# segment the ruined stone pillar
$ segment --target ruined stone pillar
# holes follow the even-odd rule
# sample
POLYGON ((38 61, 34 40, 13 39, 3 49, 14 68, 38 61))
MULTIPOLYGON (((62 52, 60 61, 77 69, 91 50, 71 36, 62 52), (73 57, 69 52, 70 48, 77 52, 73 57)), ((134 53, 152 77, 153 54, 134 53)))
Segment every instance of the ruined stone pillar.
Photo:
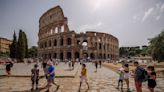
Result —
POLYGON ((61 26, 58 26, 58 33, 61 33, 61 26))
POLYGON ((75 36, 76 35, 72 34, 71 41, 71 45, 74 46, 75 44, 75 36))
POLYGON ((75 53, 73 49, 71 52, 71 56, 72 56, 71 58, 74 62, 75 60, 75 53))
POLYGON ((83 51, 84 50, 80 49, 80 58, 83 58, 83 51))
POLYGON ((63 54, 64 55, 63 58, 64 60, 67 59, 67 53, 64 49, 63 54))

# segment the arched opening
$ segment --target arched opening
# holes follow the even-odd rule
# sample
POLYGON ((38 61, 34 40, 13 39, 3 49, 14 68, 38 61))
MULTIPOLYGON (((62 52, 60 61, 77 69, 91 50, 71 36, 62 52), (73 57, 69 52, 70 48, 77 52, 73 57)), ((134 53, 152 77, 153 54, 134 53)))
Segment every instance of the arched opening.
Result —
POLYGON ((91 53, 90 56, 91 59, 95 59, 95 57, 94 53, 91 53))
POLYGON ((78 58, 80 58, 80 56, 79 52, 76 52, 75 55, 76 60, 78 58))
POLYGON ((57 54, 55 52, 53 55, 53 58, 57 59, 55 58, 57 58, 57 54))
POLYGON ((71 52, 67 52, 67 59, 71 59, 71 52))
POLYGON ((67 45, 71 45, 71 38, 67 38, 67 45))
POLYGON ((49 47, 51 47, 51 40, 49 40, 49 47))
POLYGON ((103 58, 106 59, 106 56, 105 53, 103 58))
POLYGON ((82 42, 83 50, 87 50, 88 48, 88 44, 87 40, 85 40, 82 42))
POLYGON ((102 46, 101 42, 100 44, 99 42, 99 48, 101 51, 102 46))
POLYGON ((60 39, 60 45, 63 46, 63 39, 64 38, 60 39))
POLYGON ((77 40, 77 45, 80 45, 80 40, 77 40))
POLYGON ((83 56, 83 58, 87 59, 88 55, 88 53, 84 53, 83 56))
POLYGON ((99 59, 102 59, 102 54, 99 54, 99 59))
POLYGON ((57 40, 55 38, 54 42, 54 46, 57 46, 57 40))
POLYGON ((64 25, 62 25, 61 28, 61 32, 64 32, 64 25))
POLYGON ((45 49, 47 46, 47 42, 43 43, 45 44, 45 49))
POLYGON ((60 59, 63 60, 63 52, 61 52, 60 55, 60 59))
POLYGON ((48 56, 49 60, 51 57, 51 53, 49 53, 48 56))

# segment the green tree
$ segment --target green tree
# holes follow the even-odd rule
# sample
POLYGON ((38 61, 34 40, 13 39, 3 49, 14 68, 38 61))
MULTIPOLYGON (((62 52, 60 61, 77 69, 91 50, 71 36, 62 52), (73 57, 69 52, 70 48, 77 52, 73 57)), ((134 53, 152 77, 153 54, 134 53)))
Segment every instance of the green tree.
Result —
POLYGON ((37 51, 38 51, 36 46, 32 46, 28 51, 28 57, 33 57, 31 58, 36 57, 37 57, 37 51))
POLYGON ((24 31, 23 33, 24 40, 25 46, 25 55, 26 59, 28 56, 28 44, 27 37, 24 31))
POLYGON ((25 47, 26 47, 25 38, 22 30, 20 29, 19 33, 18 44, 17 51, 18 49, 18 59, 23 60, 25 57, 26 50, 25 47))
POLYGON ((164 61, 164 29, 159 35, 155 37, 150 40, 150 45, 148 49, 148 51, 152 56, 153 59, 159 61, 157 62, 161 62, 164 61))
POLYGON ((10 46, 10 57, 13 58, 17 58, 17 37, 14 30, 13 40, 11 45, 10 46))

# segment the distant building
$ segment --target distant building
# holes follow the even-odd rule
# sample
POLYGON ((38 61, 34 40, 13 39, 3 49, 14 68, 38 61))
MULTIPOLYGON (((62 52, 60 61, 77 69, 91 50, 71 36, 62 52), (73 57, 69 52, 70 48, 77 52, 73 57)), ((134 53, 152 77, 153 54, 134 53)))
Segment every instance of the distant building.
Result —
POLYGON ((9 52, 10 51, 9 46, 12 42, 13 41, 6 39, 8 38, 4 38, 0 37, 0 52, 9 52))

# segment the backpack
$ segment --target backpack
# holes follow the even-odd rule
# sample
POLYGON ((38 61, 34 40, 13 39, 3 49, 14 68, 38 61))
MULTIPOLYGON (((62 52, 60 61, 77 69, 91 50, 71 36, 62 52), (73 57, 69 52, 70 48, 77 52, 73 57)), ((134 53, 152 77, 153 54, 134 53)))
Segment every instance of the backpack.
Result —
POLYGON ((141 82, 146 82, 148 78, 148 74, 146 70, 144 68, 140 68, 141 74, 140 78, 141 82))

